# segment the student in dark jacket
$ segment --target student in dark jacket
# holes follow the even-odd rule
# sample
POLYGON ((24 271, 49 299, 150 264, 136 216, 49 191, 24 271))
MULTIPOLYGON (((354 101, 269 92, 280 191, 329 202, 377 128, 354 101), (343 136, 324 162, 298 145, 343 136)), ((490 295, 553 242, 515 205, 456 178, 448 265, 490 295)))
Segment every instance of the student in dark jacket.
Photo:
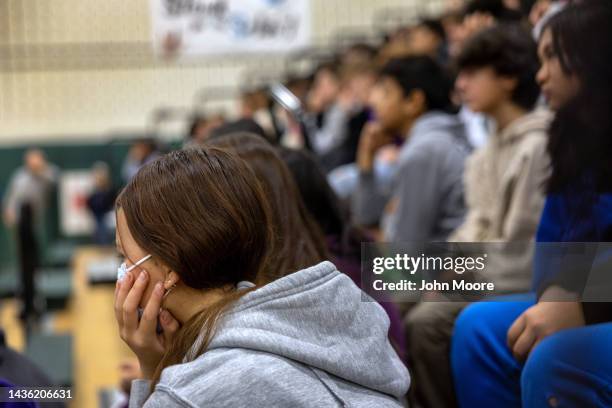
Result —
POLYGON ((110 171, 107 164, 103 162, 98 162, 93 165, 92 173, 94 181, 94 190, 87 199, 87 205, 95 219, 95 228, 94 239, 96 244, 103 245, 107 245, 111 243, 113 239, 112 233, 107 222, 109 214, 113 214, 114 208, 114 204, 117 192, 113 186, 110 176, 110 171))

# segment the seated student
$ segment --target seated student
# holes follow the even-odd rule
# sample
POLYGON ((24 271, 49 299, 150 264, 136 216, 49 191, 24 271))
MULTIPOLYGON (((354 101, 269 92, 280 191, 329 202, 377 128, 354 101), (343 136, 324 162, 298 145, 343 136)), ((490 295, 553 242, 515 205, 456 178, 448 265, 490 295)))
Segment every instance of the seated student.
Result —
MULTIPOLYGON (((520 11, 509 8, 507 0, 472 0, 467 2, 461 14, 461 23, 453 32, 450 36, 451 42, 449 46, 451 57, 457 57, 467 41, 483 30, 499 24, 510 24, 519 22, 522 17, 520 11)), ((461 108, 459 115, 465 124, 468 137, 472 145, 476 148, 483 146, 486 142, 487 136, 490 132, 489 126, 484 115, 474 112, 465 104, 461 108)))
MULTIPOLYGON (((574 301, 549 301, 559 299, 556 294, 566 292, 564 276, 557 271, 535 268, 533 289, 537 294, 514 297, 503 302, 484 302, 471 305, 458 317, 453 337, 451 358, 458 400, 461 407, 535 407, 552 406, 567 407, 612 406, 612 395, 609 387, 612 380, 612 356, 609 351, 612 334, 612 317, 610 303, 594 303, 574 301)), ((549 152, 552 164, 552 173, 547 185, 548 194, 537 234, 537 242, 593 242, 612 241, 612 144, 611 95, 612 74, 609 63, 612 57, 612 4, 606 1, 595 0, 570 6, 550 20, 545 27, 538 47, 542 66, 537 76, 548 102, 558 112, 550 128, 549 152)), ((573 277, 586 279, 586 271, 574 272, 573 277)), ((538 246, 536 250, 536 260, 541 250, 538 246)))
MULTIPOLYGON (((485 146, 472 154, 467 160, 464 181, 468 211, 464 223, 449 236, 449 241, 478 242, 496 242, 489 254, 485 279, 495 283, 497 293, 529 290, 533 249, 529 242, 533 241, 544 202, 543 184, 549 173, 549 161, 546 148, 550 114, 542 111, 531 112, 541 92, 535 80, 538 64, 536 46, 529 32, 517 26, 498 25, 483 31, 468 41, 456 62, 459 72, 456 85, 466 104, 474 111, 486 114, 496 124, 496 130, 485 146)), ((461 302, 424 302, 412 308, 406 319, 406 328, 409 360, 414 380, 411 395, 414 403, 424 407, 453 406, 455 402, 449 357, 451 336, 455 318, 466 305, 461 302)))
POLYGON ((423 19, 411 29, 408 39, 408 47, 412 55, 426 55, 432 57, 442 64, 446 63, 448 59, 448 52, 446 44, 446 33, 441 21, 432 19, 423 19))
POLYGON ((359 141, 363 128, 371 116, 368 101, 371 90, 376 81, 377 75, 377 70, 374 65, 365 63, 359 64, 344 64, 340 72, 341 76, 341 89, 337 100, 340 105, 345 107, 350 114, 346 127, 346 136, 340 144, 325 154, 319 157, 319 162, 322 169, 327 173, 331 172, 332 170, 345 165, 353 165, 355 161, 359 141))
POLYGON ((461 24, 457 28, 456 32, 452 35, 451 52, 451 56, 456 57, 460 52, 465 42, 480 31, 493 25, 499 23, 518 23, 523 17, 520 11, 514 10, 507 7, 506 0, 470 0, 465 2, 464 6, 460 12, 461 24))
POLYGON ((368 123, 361 136, 357 162, 360 172, 358 186, 352 197, 352 208, 357 224, 368 225, 377 223, 386 205, 382 223, 385 241, 418 241, 445 240, 449 233, 461 224, 465 211, 461 179, 465 159, 469 152, 469 146, 461 123, 456 115, 450 113, 453 109, 450 100, 450 82, 439 66, 431 58, 423 56, 392 60, 382 69, 379 80, 372 93, 372 104, 377 121, 368 123), (393 185, 390 192, 377 184, 373 174, 373 163, 376 152, 383 146, 392 143, 397 136, 405 140, 399 154, 393 185))
POLYGON ((192 118, 188 130, 188 132, 184 141, 183 147, 197 146, 205 142, 210 136, 212 131, 227 122, 223 113, 217 113, 210 116, 205 116, 197 114, 192 118))
POLYGON ((161 153, 157 141, 152 138, 146 137, 135 140, 130 148, 122 166, 121 173, 124 182, 129 182, 139 170, 143 166, 159 157, 161 153))
POLYGON ((260 406, 297 407, 324 406, 365 406, 398 407, 409 383, 408 372, 393 350, 387 338, 388 322, 382 309, 375 302, 362 302, 362 293, 352 281, 328 262, 312 266, 260 287, 251 284, 267 266, 267 260, 279 255, 269 252, 271 237, 269 205, 257 178, 244 161, 229 153, 215 148, 204 147, 173 152, 143 167, 121 193, 117 202, 117 245, 126 262, 121 269, 131 268, 117 284, 114 307, 121 335, 139 359, 143 377, 132 384, 130 407, 260 406), (143 308, 142 317, 138 313, 139 306, 143 308))
MULTIPOLYGON (((24 355, 10 348, 6 343, 4 330, 0 327, 0 387, 4 388, 9 387, 52 387, 55 385, 34 361, 32 361, 24 355)), ((39 404, 32 402, 18 402, 16 397, 14 402, 10 400, 9 396, 6 392, 3 396, 6 400, 0 402, 0 407, 5 408, 38 408, 39 404)), ((64 408, 65 405, 61 402, 45 402, 43 406, 46 408, 64 408)))
POLYGON ((315 71, 312 84, 307 97, 308 118, 306 122, 307 136, 307 144, 317 156, 325 155, 344 143, 346 139, 350 114, 350 102, 342 91, 342 84, 341 75, 336 62, 321 64, 315 71))
MULTIPOLYGON (((486 145, 474 153, 467 161, 464 178, 468 211, 465 222, 449 237, 449 241, 478 242, 521 242, 534 240, 544 201, 544 192, 542 188, 550 173, 550 161, 546 148, 548 140, 548 129, 552 116, 546 109, 533 110, 541 92, 535 78, 539 67, 536 45, 528 32, 517 25, 497 25, 478 34, 469 41, 457 60, 459 72, 456 85, 466 104, 474 111, 483 113, 489 117, 494 125, 494 131, 486 145)), ((496 288, 503 291, 523 291, 529 288, 532 253, 529 249, 524 255, 515 253, 494 271, 496 276, 490 276, 496 283, 496 288)))
POLYGON ((353 62, 339 66, 334 63, 323 64, 316 70, 311 89, 308 95, 307 104, 309 113, 306 117, 305 128, 307 145, 315 153, 322 168, 328 172, 339 166, 354 162, 359 138, 363 127, 369 118, 370 113, 365 104, 370 89, 375 79, 375 69, 367 63, 357 63, 353 62))

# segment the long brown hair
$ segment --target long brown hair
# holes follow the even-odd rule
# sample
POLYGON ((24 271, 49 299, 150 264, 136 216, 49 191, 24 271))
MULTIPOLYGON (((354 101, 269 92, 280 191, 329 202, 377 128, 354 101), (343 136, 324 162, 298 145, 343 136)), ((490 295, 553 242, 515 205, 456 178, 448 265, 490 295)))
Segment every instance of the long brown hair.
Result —
MULTIPOLYGON (((124 211, 129 229, 138 245, 161 261, 178 274, 185 285, 197 289, 209 289, 233 286, 243 280, 254 281, 264 266, 271 236, 269 209, 262 189, 254 173, 241 158, 219 149, 204 147, 173 152, 154 161, 142 168, 121 193, 117 200, 117 207, 124 211)), ((195 357, 204 353, 212 338, 218 318, 247 291, 231 291, 218 302, 196 314, 179 329, 157 368, 153 383, 157 384, 163 368, 181 362, 202 334, 202 341, 198 344, 195 357)))
POLYGON ((319 226, 308 212, 302 200, 301 195, 288 168, 271 145, 265 140, 259 136, 243 132, 224 135, 207 141, 208 145, 215 146, 236 153, 249 164, 257 176, 267 197, 272 211, 271 223, 274 234, 267 266, 261 273, 257 283, 265 284, 288 274, 313 265, 329 258, 326 247, 325 238, 319 226))

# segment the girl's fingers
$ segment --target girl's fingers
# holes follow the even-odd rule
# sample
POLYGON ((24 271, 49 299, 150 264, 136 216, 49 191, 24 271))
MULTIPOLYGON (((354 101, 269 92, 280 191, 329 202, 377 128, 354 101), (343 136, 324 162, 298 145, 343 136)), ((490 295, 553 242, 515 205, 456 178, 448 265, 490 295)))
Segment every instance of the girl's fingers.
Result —
POLYGON ((114 309, 116 318, 120 326, 122 326, 123 318, 123 305, 128 294, 133 284, 133 277, 132 272, 128 272, 118 283, 116 290, 114 309))
POLYGON ((165 348, 171 342, 173 337, 180 327, 179 323, 169 311, 163 310, 160 315, 160 321, 163 330, 164 344, 165 348))
POLYGON ((138 327, 138 315, 137 310, 144 292, 147 286, 149 278, 146 271, 142 270, 129 292, 123 304, 122 310, 123 318, 123 327, 128 331, 135 331, 138 327))
POLYGON ((145 307, 140 322, 140 329, 144 334, 146 336, 155 336, 157 325, 157 318, 159 313, 164 292, 163 286, 161 282, 157 282, 145 307))

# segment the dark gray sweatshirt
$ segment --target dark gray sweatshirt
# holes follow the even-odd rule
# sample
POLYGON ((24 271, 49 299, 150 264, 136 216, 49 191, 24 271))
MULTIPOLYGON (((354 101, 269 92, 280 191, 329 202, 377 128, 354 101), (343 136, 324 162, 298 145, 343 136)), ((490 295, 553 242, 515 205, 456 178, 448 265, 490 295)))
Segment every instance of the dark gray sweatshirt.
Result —
POLYGON ((215 407, 402 407, 400 401, 407 391, 410 381, 408 372, 388 341, 389 320, 383 309, 368 297, 345 275, 339 272, 331 262, 322 263, 294 273, 245 295, 222 320, 207 352, 191 361, 165 368, 153 394, 149 395, 149 382, 141 380, 133 381, 130 408, 215 407))
POLYGON ((372 173, 361 173, 356 191, 353 196, 352 207, 355 219, 360 224, 371 225, 380 220, 386 242, 414 242, 445 241, 448 235, 462 223, 466 210, 463 194, 463 176, 464 162, 470 152, 470 146, 463 125, 458 116, 434 111, 425 114, 416 121, 400 151, 395 175, 391 192, 381 189, 372 173), (393 200, 392 211, 383 215, 384 207, 393 200))

